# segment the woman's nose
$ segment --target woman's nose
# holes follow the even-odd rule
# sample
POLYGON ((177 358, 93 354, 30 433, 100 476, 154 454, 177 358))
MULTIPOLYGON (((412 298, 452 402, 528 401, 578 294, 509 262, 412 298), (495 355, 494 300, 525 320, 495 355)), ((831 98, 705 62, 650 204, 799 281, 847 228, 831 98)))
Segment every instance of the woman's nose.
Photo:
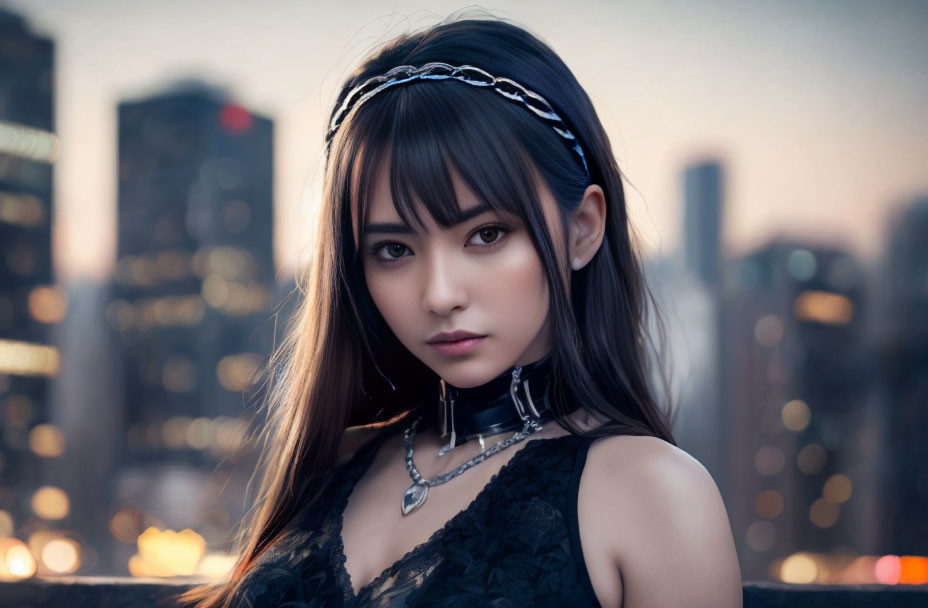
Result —
POLYGON ((452 257, 446 254, 437 253, 429 256, 429 260, 423 265, 424 279, 422 301, 424 311, 441 315, 447 315, 456 308, 465 308, 470 300, 466 287, 467 278, 465 269, 456 266, 452 257))

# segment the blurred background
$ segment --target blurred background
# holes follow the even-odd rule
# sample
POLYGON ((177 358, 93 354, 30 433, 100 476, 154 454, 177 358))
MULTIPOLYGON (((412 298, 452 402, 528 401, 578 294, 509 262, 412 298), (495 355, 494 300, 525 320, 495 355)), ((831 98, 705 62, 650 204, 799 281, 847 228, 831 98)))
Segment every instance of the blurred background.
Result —
MULTIPOLYGON (((255 380, 294 305, 294 275, 306 267, 321 189, 323 124, 342 80, 364 54, 395 35, 439 21, 463 5, 447 2, 367 1, 337 6, 310 2, 54 0, 0 0, 0 580, 59 575, 220 576, 230 567, 230 537, 248 508, 256 450, 249 442, 263 389, 255 380)), ((560 53, 594 101, 626 178, 628 205, 646 257, 649 279, 669 324, 677 441, 712 473, 727 504, 745 581, 928 584, 928 119, 927 3, 916 1, 662 2, 562 2, 509 0, 481 6, 530 29, 560 53)))

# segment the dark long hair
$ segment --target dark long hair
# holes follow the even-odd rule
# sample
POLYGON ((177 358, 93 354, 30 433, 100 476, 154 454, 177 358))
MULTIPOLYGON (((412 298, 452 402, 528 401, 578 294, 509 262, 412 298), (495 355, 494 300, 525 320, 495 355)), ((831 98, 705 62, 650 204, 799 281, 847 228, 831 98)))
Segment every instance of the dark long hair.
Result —
MULTIPOLYGON (((438 377, 407 350, 390 331, 367 292, 352 224, 352 204, 363 219, 376 172, 389 156, 390 189, 398 214, 411 226, 421 225, 417 203, 443 228, 454 224, 460 212, 451 177, 455 173, 483 202, 523 218, 548 275, 553 332, 551 399, 558 423, 575 434, 585 434, 564 417, 579 405, 609 422, 586 434, 601 436, 620 434, 651 435, 675 444, 670 429, 670 402, 661 410, 652 385, 657 377, 670 397, 661 357, 649 358, 649 311, 658 314, 645 280, 628 219, 621 175, 607 136, 585 91, 555 52, 526 30, 496 18, 453 20, 392 40, 363 62, 342 85, 335 109, 354 86, 397 65, 419 65, 434 61, 477 66, 494 76, 510 78, 547 99, 576 135, 586 155, 590 176, 555 132, 524 108, 490 91, 453 81, 408 83, 380 92, 350 114, 335 136, 327 165, 316 250, 302 305, 273 360, 275 382, 270 393, 263 480, 235 567, 226 583, 192 590, 181 599, 197 601, 198 608, 227 606, 264 551, 285 536, 296 514, 318 495, 318 479, 334 467, 340 438, 346 426, 390 420, 438 393, 438 377), (561 238, 566 252, 567 236, 549 234, 537 193, 540 178, 551 189, 564 225, 590 183, 601 185, 606 197, 606 226, 602 245, 590 262, 566 283, 568 260, 558 260, 552 238, 561 238)), ((660 345, 664 345, 663 322, 656 322, 660 345)))

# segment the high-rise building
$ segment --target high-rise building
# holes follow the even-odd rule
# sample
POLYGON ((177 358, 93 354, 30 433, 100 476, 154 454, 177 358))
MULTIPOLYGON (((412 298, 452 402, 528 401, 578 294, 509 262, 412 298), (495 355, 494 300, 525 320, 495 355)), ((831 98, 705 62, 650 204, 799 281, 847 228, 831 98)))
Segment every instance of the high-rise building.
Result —
POLYGON ((0 430, 0 536, 21 535, 31 518, 41 518, 52 524, 67 515, 67 503, 58 500, 57 509, 43 509, 50 504, 43 498, 62 499, 59 488, 43 492, 33 499, 65 445, 60 430, 49 423, 48 392, 50 379, 59 373, 59 352, 52 344, 50 329, 65 316, 66 297, 54 284, 51 250, 51 234, 53 203, 53 164, 58 154, 58 140, 54 133, 54 45, 50 39, 34 34, 20 17, 0 8, 0 430))
POLYGON ((223 92, 185 81, 166 93, 142 100, 121 103, 118 112, 119 153, 118 258, 114 276, 118 294, 106 311, 110 323, 120 333, 124 352, 126 442, 129 462, 156 461, 213 462, 217 454, 215 421, 244 414, 243 392, 270 350, 269 302, 275 276, 272 247, 273 209, 272 177, 273 141, 272 122, 228 101, 223 92))
POLYGON ((877 345, 880 360, 878 389, 881 405, 879 414, 885 433, 881 451, 884 456, 881 473, 885 509, 881 550, 888 553, 925 555, 928 551, 928 522, 925 517, 928 507, 928 196, 916 200, 893 220, 887 239, 888 247, 880 293, 879 336, 877 345))
POLYGON ((730 419, 728 505, 745 579, 775 578, 779 561, 798 551, 867 550, 859 545, 859 511, 866 508, 854 485, 870 472, 856 452, 867 372, 861 356, 862 271, 856 261, 843 250, 777 239, 734 263, 726 283, 726 312, 723 322, 727 402, 730 419))
POLYGON ((722 222, 724 189, 722 165, 718 162, 712 161, 704 161, 688 167, 684 174, 684 261, 686 268, 710 288, 717 288, 720 279, 722 222))

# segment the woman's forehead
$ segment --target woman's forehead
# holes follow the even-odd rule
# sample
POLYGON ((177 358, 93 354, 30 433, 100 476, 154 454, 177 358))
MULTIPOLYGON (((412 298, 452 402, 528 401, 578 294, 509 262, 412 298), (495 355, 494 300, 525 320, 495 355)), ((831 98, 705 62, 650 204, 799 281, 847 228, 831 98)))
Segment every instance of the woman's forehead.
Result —
MULTIPOLYGON (((390 172, 389 159, 384 159, 374 174, 370 190, 366 198, 365 225, 392 223, 404 223, 391 193, 390 172)), ((451 169, 450 176, 456 200, 442 201, 445 205, 457 207, 457 215, 468 219, 476 214, 492 209, 471 190, 457 172, 451 169)), ((415 217, 422 221, 427 231, 434 227, 434 220, 430 215, 427 207, 414 193, 411 201, 415 217)), ((352 210, 354 216, 357 212, 359 199, 352 210)))

